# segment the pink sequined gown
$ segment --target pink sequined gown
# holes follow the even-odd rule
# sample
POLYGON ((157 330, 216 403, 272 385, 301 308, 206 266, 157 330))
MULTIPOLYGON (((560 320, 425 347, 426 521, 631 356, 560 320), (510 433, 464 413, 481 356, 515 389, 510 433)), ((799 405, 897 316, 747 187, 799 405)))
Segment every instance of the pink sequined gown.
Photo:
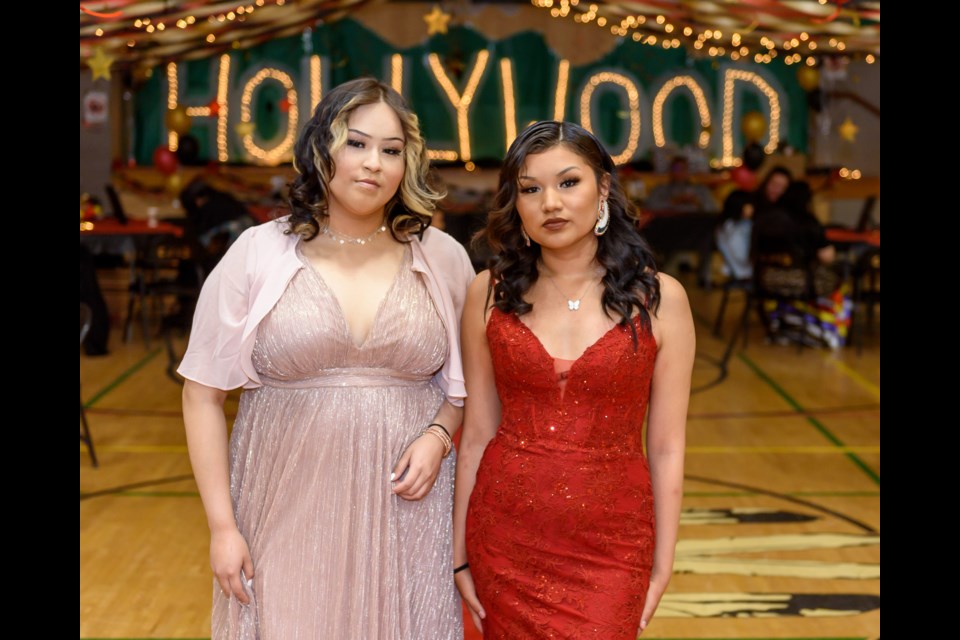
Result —
POLYGON ((400 271, 380 307, 369 335, 362 346, 355 346, 338 302, 317 271, 306 261, 259 329, 252 359, 264 386, 243 393, 230 444, 231 489, 238 525, 248 543, 254 564, 253 605, 241 606, 236 599, 228 600, 214 583, 213 639, 312 640, 453 640, 462 638, 461 610, 451 571, 451 516, 455 456, 447 457, 431 493, 418 503, 393 496, 389 476, 399 456, 433 418, 444 397, 431 378, 446 358, 447 340, 443 324, 418 273, 412 271, 409 247, 400 271))
POLYGON ((630 640, 635 639, 652 569, 655 527, 651 480, 641 441, 657 347, 652 334, 635 319, 639 345, 635 350, 629 327, 616 325, 573 362, 555 361, 517 316, 494 309, 486 328, 502 410, 501 425, 482 456, 468 510, 466 533, 468 557, 480 602, 485 607, 484 637, 503 640, 552 638, 630 640))

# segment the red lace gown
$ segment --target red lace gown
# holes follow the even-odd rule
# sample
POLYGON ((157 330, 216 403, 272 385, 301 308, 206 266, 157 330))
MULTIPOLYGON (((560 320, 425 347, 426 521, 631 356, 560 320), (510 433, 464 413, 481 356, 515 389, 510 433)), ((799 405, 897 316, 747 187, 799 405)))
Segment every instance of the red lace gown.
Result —
POLYGON ((657 348, 652 334, 635 318, 639 344, 635 350, 629 327, 617 325, 586 350, 570 367, 565 380, 557 372, 563 370, 516 315, 494 310, 486 328, 502 410, 502 420, 481 461, 468 511, 466 534, 468 557, 480 601, 486 610, 484 637, 509 639, 566 638, 635 639, 649 582, 654 550, 654 510, 649 470, 642 446, 642 431, 657 348))

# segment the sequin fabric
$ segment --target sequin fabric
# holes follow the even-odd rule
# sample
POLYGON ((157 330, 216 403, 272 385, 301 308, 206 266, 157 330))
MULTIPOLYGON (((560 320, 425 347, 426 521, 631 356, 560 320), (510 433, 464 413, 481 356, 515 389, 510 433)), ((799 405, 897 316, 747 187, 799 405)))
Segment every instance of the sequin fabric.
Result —
POLYGON ((569 367, 564 393, 560 389, 554 360, 517 316, 494 310, 486 328, 502 410, 500 429, 483 454, 469 506, 466 531, 468 556, 480 601, 485 608, 484 637, 500 639, 539 638, 635 639, 650 576, 654 546, 654 511, 649 471, 642 445, 642 425, 646 412, 656 351, 655 338, 634 319, 640 342, 635 351, 629 327, 614 326, 569 367))
POLYGON ((224 596, 214 582, 213 639, 264 640, 325 639, 450 640, 462 638, 461 610, 451 571, 451 520, 454 456, 445 459, 433 490, 421 502, 406 501, 391 494, 390 472, 404 450, 432 420, 444 397, 432 378, 444 361, 448 345, 444 326, 419 275, 411 269, 410 248, 362 346, 355 346, 337 299, 307 260, 259 328, 252 360, 265 386, 244 392, 230 442, 231 490, 238 525, 250 547, 255 575, 250 589, 254 603, 246 607, 224 596))

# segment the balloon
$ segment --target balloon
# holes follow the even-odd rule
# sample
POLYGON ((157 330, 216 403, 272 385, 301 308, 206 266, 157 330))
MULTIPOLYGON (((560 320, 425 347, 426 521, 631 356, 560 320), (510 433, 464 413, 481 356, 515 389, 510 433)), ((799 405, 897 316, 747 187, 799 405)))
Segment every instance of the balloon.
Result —
POLYGON ((742 118, 741 123, 741 130, 746 140, 750 142, 757 142, 765 135, 767 128, 767 122, 763 115, 755 111, 746 113, 742 118))
POLYGON ((178 197, 182 189, 182 176, 180 172, 174 172, 168 176, 165 187, 168 194, 174 197, 178 197))
POLYGON ((194 166, 199 164, 199 143, 196 137, 189 134, 180 137, 176 154, 181 164, 185 166, 194 166))
POLYGON ((747 191, 751 191, 755 189, 757 181, 756 173, 745 166, 740 166, 732 169, 730 173, 731 178, 738 187, 747 191))
POLYGON ((765 157, 765 153, 763 147, 756 142, 752 142, 745 147, 743 151, 743 165, 752 171, 756 171, 763 164, 765 157))
POLYGON ((179 164, 176 154, 168 149, 165 145, 160 145, 155 150, 153 154, 153 162, 158 171, 165 175, 169 175, 176 172, 179 164))
POLYGON ((819 70, 811 66, 803 65, 797 71, 797 79, 798 83, 804 90, 808 92, 818 88, 819 87, 820 75, 819 70))
POLYGON ((186 107, 180 105, 173 109, 169 109, 166 114, 165 121, 167 129, 181 135, 186 135, 190 131, 192 124, 192 118, 187 113, 186 107))

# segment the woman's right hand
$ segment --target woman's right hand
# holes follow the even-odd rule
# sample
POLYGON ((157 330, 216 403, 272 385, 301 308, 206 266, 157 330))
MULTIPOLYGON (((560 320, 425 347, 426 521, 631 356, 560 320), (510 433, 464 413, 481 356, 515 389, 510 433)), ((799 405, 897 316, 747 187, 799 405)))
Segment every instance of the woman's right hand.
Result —
POLYGON ((241 604, 249 604, 250 600, 243 586, 243 578, 249 581, 253 579, 254 573, 253 565, 247 543, 237 528, 233 527, 222 531, 214 531, 211 535, 210 555, 212 570, 223 592, 228 597, 235 596, 241 604))
POLYGON ((455 574, 454 579, 463 600, 466 604, 474 624, 478 630, 483 634, 482 621, 486 616, 485 612, 477 597, 473 580, 469 568, 455 574))

